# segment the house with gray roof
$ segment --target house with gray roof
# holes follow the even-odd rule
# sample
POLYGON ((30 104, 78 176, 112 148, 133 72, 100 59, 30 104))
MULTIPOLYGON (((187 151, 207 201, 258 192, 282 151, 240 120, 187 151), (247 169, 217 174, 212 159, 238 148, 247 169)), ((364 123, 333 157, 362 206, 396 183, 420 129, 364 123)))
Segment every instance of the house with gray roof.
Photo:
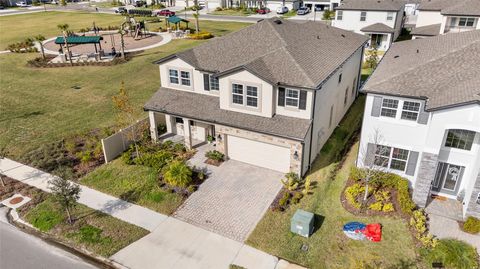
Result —
POLYGON ((379 50, 386 51, 390 46, 398 37, 401 33, 404 21, 404 10, 406 1, 398 0, 344 0, 341 5, 335 8, 336 12, 335 18, 332 22, 332 26, 351 31, 368 36, 369 40, 368 47, 375 47, 379 50))
POLYGON ((428 208, 432 195, 444 197, 458 205, 460 219, 469 215, 480 217, 480 33, 480 29, 467 32, 457 33, 394 43, 382 59, 378 66, 361 90, 367 94, 357 165, 361 167, 374 167, 396 173, 408 179, 413 189, 413 199, 419 206, 428 208))
POLYGON ((213 39, 194 48, 168 56, 157 61, 160 73, 161 87, 143 107, 149 113, 152 137, 156 140, 160 139, 156 127, 159 122, 166 122, 168 135, 182 136, 189 149, 214 137, 216 150, 222 152, 228 158, 283 172, 293 172, 304 175, 326 141, 355 99, 360 79, 360 69, 366 37, 358 34, 315 22, 297 23, 273 17, 227 35, 213 39))
POLYGON ((411 32, 414 39, 434 36, 442 34, 455 33, 480 29, 480 0, 459 0, 455 1, 447 0, 424 0, 419 4, 415 27, 411 32))

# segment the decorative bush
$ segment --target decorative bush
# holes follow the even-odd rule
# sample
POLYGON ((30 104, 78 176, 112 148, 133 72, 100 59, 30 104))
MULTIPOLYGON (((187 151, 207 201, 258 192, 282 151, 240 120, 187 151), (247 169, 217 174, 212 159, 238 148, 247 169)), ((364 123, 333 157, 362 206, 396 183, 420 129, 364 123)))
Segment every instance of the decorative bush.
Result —
POLYGON ((475 248, 464 242, 458 240, 452 239, 443 239, 438 241, 438 245, 432 249, 423 249, 421 253, 425 260, 430 263, 437 262, 441 262, 445 268, 463 268, 467 269, 472 268, 479 268, 478 259, 478 255, 475 248))
POLYGON ((348 202, 357 209, 361 207, 361 204, 357 201, 357 197, 361 194, 365 192, 365 187, 357 183, 356 183, 346 188, 345 192, 345 196, 348 202))
POLYGON ((469 216, 465 222, 463 226, 463 230, 468 233, 475 234, 479 233, 480 231, 480 220, 474 217, 470 216, 469 216))
POLYGON ((202 32, 189 34, 186 36, 190 39, 200 40, 209 39, 215 37, 209 32, 208 32, 200 31, 202 32))
POLYGON ((309 193, 311 186, 311 177, 309 176, 307 176, 304 183, 304 189, 302 191, 303 195, 307 195, 309 193))
POLYGON ((159 171, 170 161, 173 159, 173 154, 169 152, 164 150, 161 150, 154 153, 144 153, 134 160, 135 164, 140 165, 142 165, 154 168, 159 171))
POLYGON ((294 204, 298 204, 303 197, 303 194, 300 192, 295 192, 292 198, 292 203, 294 204))
POLYGON ((188 165, 181 161, 172 161, 169 165, 165 166, 163 170, 163 180, 170 185, 184 188, 188 186, 192 183, 192 171, 188 165))
POLYGON ((358 168, 354 166, 350 169, 350 173, 349 178, 355 181, 359 181, 363 180, 366 176, 365 169, 358 168))
POLYGON ((173 145, 173 150, 177 153, 181 153, 186 152, 186 148, 184 144, 180 143, 177 143, 173 145))
POLYGON ((377 201, 377 202, 370 204, 369 209, 376 211, 382 211, 383 207, 383 203, 381 201, 377 201))
POLYGON ((289 200, 291 195, 290 194, 289 192, 285 192, 283 196, 279 201, 279 206, 284 207, 288 204, 288 200, 289 200))
POLYGON ((394 207, 392 203, 387 203, 383 205, 383 207, 382 211, 385 212, 392 212, 394 211, 394 207))
POLYGON ((397 184, 397 198, 401 208, 402 212, 411 215, 413 211, 416 207, 416 205, 411 198, 407 180, 402 178, 397 184))
POLYGON ((420 210, 417 210, 413 211, 412 216, 410 220, 410 226, 414 228, 415 230, 415 237, 421 242, 424 247, 433 248, 437 245, 438 241, 437 239, 433 238, 433 236, 432 235, 428 233, 428 230, 426 224, 426 220, 427 222, 426 216, 424 212, 420 210))
POLYGON ((207 157, 207 158, 215 161, 219 161, 219 162, 224 160, 224 154, 216 150, 212 150, 214 151, 209 151, 205 153, 205 157, 207 157))
POLYGON ((281 181, 285 188, 290 191, 295 191, 298 187, 300 182, 300 178, 299 177, 296 173, 292 172, 288 172, 290 173, 285 174, 285 179, 281 179, 281 181))

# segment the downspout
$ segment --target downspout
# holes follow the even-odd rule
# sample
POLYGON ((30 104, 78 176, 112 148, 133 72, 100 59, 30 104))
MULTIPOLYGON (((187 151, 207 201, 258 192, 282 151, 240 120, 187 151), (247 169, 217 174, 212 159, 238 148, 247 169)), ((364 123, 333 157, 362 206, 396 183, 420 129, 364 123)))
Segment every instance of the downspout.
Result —
POLYGON ((309 171, 311 167, 311 162, 312 154, 311 152, 312 150, 314 126, 314 120, 316 105, 316 98, 317 90, 321 90, 321 86, 320 88, 314 91, 313 100, 312 114, 311 119, 312 117, 311 134, 310 139, 309 156, 309 161, 307 171, 309 171))

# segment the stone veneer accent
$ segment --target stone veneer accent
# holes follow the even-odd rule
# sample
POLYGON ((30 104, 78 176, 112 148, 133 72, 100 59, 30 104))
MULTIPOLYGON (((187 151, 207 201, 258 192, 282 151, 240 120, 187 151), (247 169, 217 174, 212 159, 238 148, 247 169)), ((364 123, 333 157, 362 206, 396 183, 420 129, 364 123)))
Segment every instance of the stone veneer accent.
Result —
POLYGON ((476 202, 478 196, 480 192, 480 171, 476 179, 472 192, 469 203, 467 207, 466 214, 468 216, 473 216, 479 218, 480 218, 480 205, 476 202))
POLYGON ((223 140, 219 143, 217 138, 217 150, 227 155, 226 149, 227 145, 228 135, 246 138, 257 141, 281 146, 285 147, 290 148, 290 171, 296 173, 301 176, 302 159, 303 153, 303 148, 301 142, 296 141, 263 134, 235 128, 219 125, 215 125, 215 132, 217 136, 221 135, 223 140), (295 160, 294 155, 296 150, 298 155, 298 160, 295 160))
POLYGON ((425 207, 427 203, 428 198, 430 194, 431 184, 435 176, 438 159, 438 154, 434 154, 425 152, 423 152, 417 177, 413 191, 413 200, 417 205, 421 207, 425 207))

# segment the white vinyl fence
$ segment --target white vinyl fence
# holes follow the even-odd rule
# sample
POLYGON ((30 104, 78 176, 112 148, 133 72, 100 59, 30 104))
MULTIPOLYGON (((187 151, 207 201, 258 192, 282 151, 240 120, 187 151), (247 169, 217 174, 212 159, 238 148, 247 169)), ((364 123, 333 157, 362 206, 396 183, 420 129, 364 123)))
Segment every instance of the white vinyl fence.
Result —
POLYGON ((105 163, 110 162, 123 153, 133 142, 130 138, 131 138, 132 129, 144 125, 148 130, 148 118, 146 118, 136 122, 135 124, 131 125, 108 137, 101 140, 105 159, 105 163))

